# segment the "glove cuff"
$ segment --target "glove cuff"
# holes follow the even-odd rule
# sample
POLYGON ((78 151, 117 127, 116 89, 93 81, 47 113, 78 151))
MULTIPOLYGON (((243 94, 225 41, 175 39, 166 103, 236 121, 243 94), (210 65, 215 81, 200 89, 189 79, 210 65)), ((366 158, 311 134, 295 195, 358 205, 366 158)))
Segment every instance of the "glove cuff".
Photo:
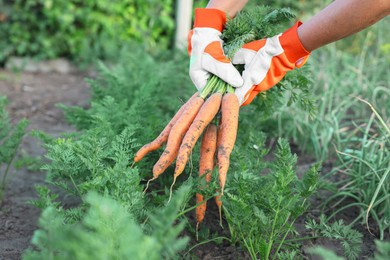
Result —
POLYGON ((298 27, 303 23, 299 21, 294 24, 294 26, 289 29, 282 34, 279 39, 282 47, 284 50, 289 61, 299 67, 303 66, 306 61, 306 60, 310 54, 310 52, 306 50, 299 38, 298 33, 298 27))
POLYGON ((226 13, 218 9, 206 8, 196 8, 195 11, 194 28, 198 27, 202 27, 211 28, 218 30, 220 32, 222 32, 226 22, 226 13))

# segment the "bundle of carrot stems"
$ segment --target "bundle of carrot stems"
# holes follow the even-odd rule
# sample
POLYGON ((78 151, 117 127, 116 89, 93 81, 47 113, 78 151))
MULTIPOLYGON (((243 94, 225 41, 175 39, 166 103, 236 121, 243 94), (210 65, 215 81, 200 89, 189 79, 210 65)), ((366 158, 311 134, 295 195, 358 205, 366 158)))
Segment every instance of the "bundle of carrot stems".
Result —
MULTIPOLYGON (((186 164, 197 141, 203 133, 200 152, 199 176, 205 175, 206 184, 211 181, 211 175, 215 166, 215 161, 218 168, 218 174, 220 188, 216 200, 221 218, 222 203, 220 198, 223 194, 232 151, 235 143, 238 125, 239 103, 238 99, 234 92, 234 88, 213 74, 200 93, 196 92, 178 111, 156 139, 142 147, 135 155, 134 162, 138 162, 147 154, 160 148, 166 143, 165 150, 153 168, 153 176, 147 184, 156 179, 176 160, 176 166, 171 190, 178 176, 184 171, 186 164)), ((253 40, 273 35, 279 30, 278 25, 286 22, 295 16, 287 9, 272 10, 268 7, 259 7, 245 12, 241 12, 238 16, 227 23, 223 33, 225 53, 230 57, 244 44, 253 40)), ((196 211, 197 227, 203 221, 206 209, 206 205, 203 194, 196 193, 197 206, 196 211)))

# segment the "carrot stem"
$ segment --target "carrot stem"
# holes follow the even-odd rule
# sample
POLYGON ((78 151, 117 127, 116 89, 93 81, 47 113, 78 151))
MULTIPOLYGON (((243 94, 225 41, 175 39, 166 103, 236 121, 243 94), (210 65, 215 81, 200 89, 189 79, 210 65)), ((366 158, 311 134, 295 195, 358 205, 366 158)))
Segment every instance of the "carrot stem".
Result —
POLYGON ((226 89, 227 93, 234 93, 235 91, 234 87, 232 87, 232 86, 227 84, 227 91, 226 89))
POLYGON ((219 78, 218 77, 213 75, 214 76, 211 76, 207 82, 206 86, 204 87, 199 96, 204 99, 213 91, 215 87, 219 80, 219 78))

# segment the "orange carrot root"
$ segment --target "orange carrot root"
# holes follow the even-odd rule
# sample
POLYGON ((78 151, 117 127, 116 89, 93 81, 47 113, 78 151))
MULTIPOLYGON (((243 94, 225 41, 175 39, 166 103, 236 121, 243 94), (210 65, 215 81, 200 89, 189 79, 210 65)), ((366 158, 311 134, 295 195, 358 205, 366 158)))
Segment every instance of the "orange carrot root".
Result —
POLYGON ((177 158, 175 171, 174 178, 175 179, 184 171, 186 164, 193 148, 203 131, 209 123, 213 120, 219 109, 221 105, 222 95, 221 93, 215 93, 206 100, 190 127, 182 141, 177 158))
POLYGON ((220 129, 221 132, 218 150, 218 166, 219 178, 221 190, 221 195, 223 195, 224 188, 226 181, 226 176, 228 171, 230 160, 230 155, 233 149, 235 143, 237 132, 238 125, 239 103, 237 97, 234 93, 229 93, 224 95, 221 108, 222 115, 220 129))
POLYGON ((216 196, 215 199, 216 204, 218 208, 219 214, 219 219, 220 225, 223 229, 222 218, 222 203, 221 198, 220 196, 216 196))
MULTIPOLYGON (((205 201, 204 203, 198 206, 197 205, 196 212, 196 217, 197 223, 202 223, 204 219, 205 214, 207 206, 205 201)), ((197 193, 196 196, 196 204, 202 203, 204 199, 204 196, 199 193, 197 193)))
POLYGON ((153 177, 157 178, 160 175, 164 172, 169 165, 173 162, 176 157, 179 150, 180 144, 185 134, 196 116, 204 101, 201 97, 196 96, 195 98, 190 101, 184 110, 182 114, 170 131, 166 147, 163 153, 153 168, 153 177))
POLYGON ((217 143, 218 147, 217 159, 218 163, 218 169, 220 188, 220 196, 216 196, 215 200, 219 210, 220 220, 220 224, 222 228, 222 205, 221 196, 223 196, 227 173, 229 168, 230 160, 230 155, 233 149, 235 142, 237 133, 238 123, 239 103, 236 95, 232 93, 227 93, 229 94, 225 94, 222 100, 221 110, 222 116, 218 128, 218 139, 217 143))
MULTIPOLYGON (((199 170, 199 176, 202 176, 206 174, 205 178, 207 183, 211 181, 211 175, 214 168, 214 158, 216 150, 217 138, 217 126, 214 124, 210 124, 207 128, 202 138, 201 145, 200 153, 199 170)), ((204 203, 200 205, 196 208, 196 212, 197 228, 204 219, 205 214, 207 206, 205 201, 204 203)), ((196 193, 196 204, 203 202, 204 198, 202 194, 196 193)))
POLYGON ((188 104, 189 104, 191 100, 198 96, 198 93, 196 92, 177 112, 175 115, 166 126, 156 139, 140 148, 134 157, 134 162, 136 163, 143 159, 147 154, 160 148, 167 140, 170 132, 172 128, 177 121, 180 117, 188 104))

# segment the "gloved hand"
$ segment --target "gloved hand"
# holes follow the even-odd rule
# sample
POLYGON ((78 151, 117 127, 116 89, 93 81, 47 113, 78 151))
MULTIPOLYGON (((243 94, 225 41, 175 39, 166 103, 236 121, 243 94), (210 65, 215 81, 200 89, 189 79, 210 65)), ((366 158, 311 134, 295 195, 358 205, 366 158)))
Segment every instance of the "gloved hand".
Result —
POLYGON ((233 64, 245 64, 243 75, 244 83, 242 87, 236 89, 235 93, 238 97, 241 106, 249 105, 258 93, 269 89, 278 83, 285 75, 289 71, 304 65, 310 53, 305 49, 300 40, 297 32, 298 28, 302 23, 298 21, 295 25, 283 33, 270 38, 254 41, 244 45, 241 49, 237 51, 232 60, 233 64))
POLYGON ((200 91, 204 88, 210 75, 213 74, 217 76, 234 87, 239 87, 243 85, 243 80, 239 72, 234 67, 230 61, 225 55, 222 46, 223 41, 219 38, 226 22, 226 15, 223 11, 216 9, 202 9, 200 8, 195 10, 195 15, 194 28, 190 32, 188 36, 188 51, 190 55, 190 76, 197 89, 200 91))

